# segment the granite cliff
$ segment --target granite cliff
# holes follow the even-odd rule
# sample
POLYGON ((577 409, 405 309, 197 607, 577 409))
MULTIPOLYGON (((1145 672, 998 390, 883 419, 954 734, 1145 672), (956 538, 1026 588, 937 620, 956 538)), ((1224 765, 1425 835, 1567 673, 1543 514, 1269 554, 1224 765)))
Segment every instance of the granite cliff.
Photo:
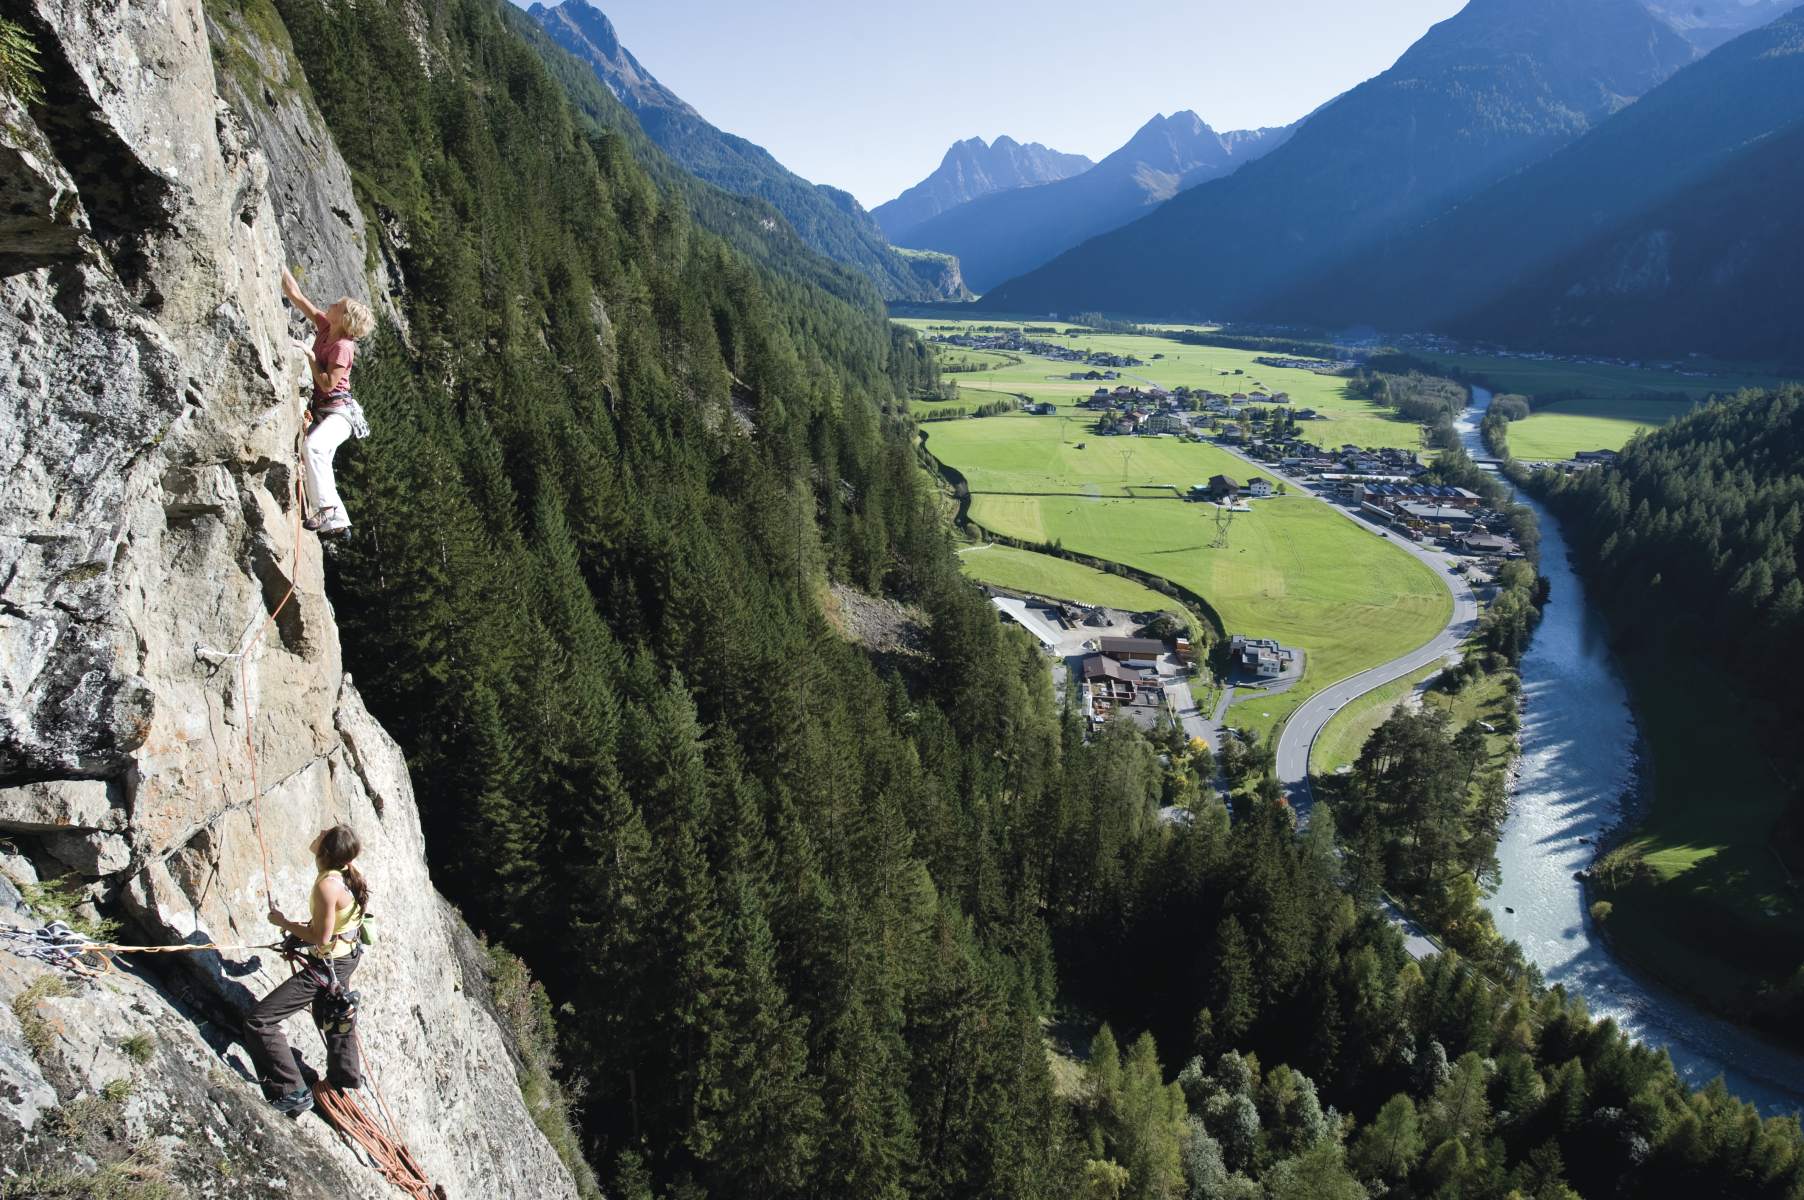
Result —
MULTIPOLYGON (((298 913, 313 875, 306 844, 319 827, 342 820, 358 829, 384 935, 359 975, 367 1056, 404 1140, 450 1196, 573 1197, 577 1187, 521 1099, 512 1035, 493 1011, 484 950, 433 887, 406 763, 345 674, 317 540, 296 527, 295 480, 302 372, 288 341, 303 330, 279 299, 279 270, 291 263, 317 293, 382 296, 397 286, 350 191, 350 178, 276 29, 261 34, 192 0, 95 4, 83 0, 16 0, 3 8, 37 43, 45 98, 29 107, 0 95, 0 834, 0 927, 31 927, 62 908, 89 922, 114 921, 127 942, 266 943, 263 844, 275 903, 298 913)), ((237 1016, 288 969, 266 951, 125 960, 106 978, 59 984, 42 962, 0 954, 0 1194, 105 1194, 389 1196, 395 1191, 315 1117, 289 1123, 264 1106, 236 1037, 237 1016)), ((317 1065, 319 1039, 304 1016, 292 1022, 291 1041, 317 1065)))

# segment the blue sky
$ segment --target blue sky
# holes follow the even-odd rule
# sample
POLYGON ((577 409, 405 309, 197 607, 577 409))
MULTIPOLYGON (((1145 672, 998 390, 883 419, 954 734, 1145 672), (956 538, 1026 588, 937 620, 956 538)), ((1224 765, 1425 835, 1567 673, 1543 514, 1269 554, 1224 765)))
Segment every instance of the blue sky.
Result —
POLYGON ((1387 67, 1427 28, 1462 7, 1464 0, 1088 0, 1009 0, 921 0, 906 4, 808 0, 594 0, 613 19, 623 42, 650 71, 718 126, 765 146, 788 167, 809 179, 846 188, 868 207, 893 197, 933 169, 953 140, 1006 134, 1100 159, 1155 113, 1193 109, 1217 130, 1284 124, 1387 67))

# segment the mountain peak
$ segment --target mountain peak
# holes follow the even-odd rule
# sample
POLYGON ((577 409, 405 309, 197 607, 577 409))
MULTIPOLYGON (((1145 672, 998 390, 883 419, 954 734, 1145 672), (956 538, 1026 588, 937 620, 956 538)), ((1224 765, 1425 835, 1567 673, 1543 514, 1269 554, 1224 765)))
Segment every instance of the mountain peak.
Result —
POLYGON ((586 62, 617 98, 641 115, 648 109, 667 109, 700 119, 695 110, 653 76, 622 44, 608 15, 586 0, 566 0, 552 7, 536 2, 527 13, 568 50, 586 62))
POLYGON ((925 221, 949 209, 995 193, 1056 182, 1089 169, 1093 164, 1086 156, 1057 152, 1038 142, 1022 142, 1005 133, 989 143, 979 135, 952 143, 933 174, 872 212, 891 240, 899 241, 925 221))

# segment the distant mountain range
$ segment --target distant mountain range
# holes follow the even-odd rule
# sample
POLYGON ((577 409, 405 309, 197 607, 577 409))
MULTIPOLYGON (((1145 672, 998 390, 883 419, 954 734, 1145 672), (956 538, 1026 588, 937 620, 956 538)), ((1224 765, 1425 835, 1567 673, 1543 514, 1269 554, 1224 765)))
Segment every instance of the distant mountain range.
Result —
POLYGON ((810 247, 869 276, 888 299, 919 300, 962 298, 956 265, 897 254, 872 216, 845 191, 809 182, 787 169, 762 147, 716 128, 656 78, 621 44, 608 16, 584 0, 567 0, 553 8, 534 3, 528 13, 557 43, 583 61, 635 115, 649 137, 683 169, 730 192, 768 201, 810 247))
MULTIPOLYGON (((1571 142, 1694 59, 1695 47, 1636 0, 1473 0, 1461 12, 1433 27, 1388 70, 1317 110, 1279 149, 1236 172, 1185 191, 1138 221, 1084 243, 1038 269, 989 289, 980 303, 986 309, 1030 312, 1084 310, 1205 317, 1244 315, 1344 254, 1400 236, 1462 197, 1474 194, 1571 142)), ((931 222, 915 235, 920 243, 961 254, 972 286, 983 290, 990 282, 958 245, 925 240, 931 222)), ((976 202, 965 209, 1072 185, 1100 171, 1101 166, 1073 181, 976 202)))
POLYGON ((1281 145, 1294 127, 1217 133, 1192 111, 1151 118, 1127 143, 1088 170, 1053 183, 996 192, 946 210, 894 236, 898 243, 955 254, 960 260, 967 284, 979 291, 1050 260, 1088 238, 1123 225, 1188 188, 1229 173, 1281 145))
POLYGON ((1640 354, 1679 346, 1726 355, 1756 355, 1785 326, 1796 354, 1800 340, 1796 285, 1774 292, 1774 283, 1804 277, 1804 204, 1796 187, 1799 166, 1785 157, 1798 146, 1804 115, 1804 8, 1721 46, 1570 145, 1502 182, 1462 201, 1404 235, 1348 259, 1271 301, 1259 315, 1327 324, 1358 322, 1399 329, 1434 328, 1547 348, 1613 348, 1640 354))
POLYGON ((870 211, 892 242, 907 244, 907 235, 923 222, 947 210, 994 193, 1055 182, 1086 172, 1095 164, 1085 155, 1061 153, 1036 142, 1023 144, 1004 134, 989 144, 978 136, 953 143, 934 172, 895 198, 870 211))
POLYGON ((1743 33, 1768 23, 1799 4, 1800 0, 1643 0, 1647 7, 1701 49, 1708 51, 1743 33))

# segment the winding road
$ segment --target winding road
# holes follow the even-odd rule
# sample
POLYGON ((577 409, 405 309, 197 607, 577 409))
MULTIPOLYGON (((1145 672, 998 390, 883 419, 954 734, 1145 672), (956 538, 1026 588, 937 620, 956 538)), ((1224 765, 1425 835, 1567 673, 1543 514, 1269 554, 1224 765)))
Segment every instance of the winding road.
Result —
MULTIPOLYGON (((1434 638, 1410 652, 1325 687, 1298 707, 1283 725, 1276 750, 1276 775, 1301 825, 1306 825, 1313 800, 1309 779, 1309 758, 1316 739, 1334 713, 1351 701, 1387 683, 1455 654, 1474 630, 1478 615, 1478 602, 1464 576, 1451 572, 1447 555, 1398 537, 1390 538, 1394 545, 1423 562, 1447 587, 1454 601, 1448 622, 1434 638)), ((1340 506, 1327 501, 1294 479, 1297 488, 1374 536, 1382 536, 1380 528, 1340 506)), ((1275 473, 1270 465, 1230 451, 1263 473, 1275 473)))

